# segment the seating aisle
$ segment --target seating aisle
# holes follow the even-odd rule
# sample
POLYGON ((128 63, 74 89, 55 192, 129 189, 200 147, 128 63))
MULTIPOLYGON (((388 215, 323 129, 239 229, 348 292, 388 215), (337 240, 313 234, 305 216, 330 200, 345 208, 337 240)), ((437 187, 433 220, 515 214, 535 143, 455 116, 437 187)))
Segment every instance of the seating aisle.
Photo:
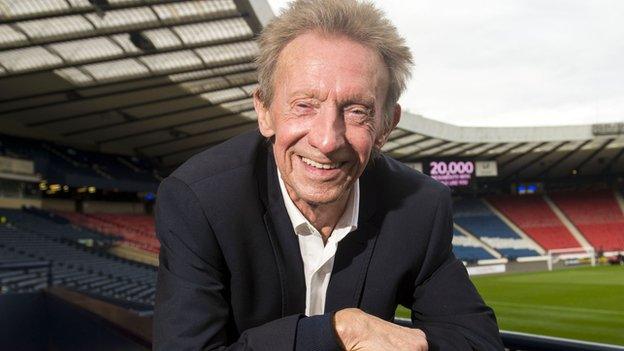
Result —
POLYGON ((582 246, 564 226, 540 195, 525 195, 521 196, 499 195, 486 198, 489 202, 540 245, 547 250, 555 249, 574 248, 582 246))
POLYGON ((514 258, 540 255, 534 248, 531 243, 516 233, 491 211, 480 199, 465 198, 454 201, 454 222, 471 233, 508 258, 514 258))

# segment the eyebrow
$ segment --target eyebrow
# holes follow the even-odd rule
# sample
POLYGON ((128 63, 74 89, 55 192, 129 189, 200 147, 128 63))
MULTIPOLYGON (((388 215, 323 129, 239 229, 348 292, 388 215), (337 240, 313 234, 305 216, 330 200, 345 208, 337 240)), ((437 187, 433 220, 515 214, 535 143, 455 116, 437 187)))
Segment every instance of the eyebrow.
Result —
POLYGON ((339 105, 343 105, 353 104, 353 103, 366 105, 366 106, 372 108, 370 109, 374 109, 375 105, 375 98, 371 96, 367 95, 364 95, 357 94, 349 96, 348 96, 343 99, 339 100, 339 105))
MULTIPOLYGON (((375 104, 375 97, 368 94, 355 94, 350 94, 346 96, 339 99, 337 103, 341 106, 357 103, 358 104, 364 104, 374 110, 375 104)), ((290 99, 291 101, 297 98, 303 97, 310 98, 319 98, 320 92, 316 89, 311 90, 302 90, 296 91, 292 93, 290 99)))

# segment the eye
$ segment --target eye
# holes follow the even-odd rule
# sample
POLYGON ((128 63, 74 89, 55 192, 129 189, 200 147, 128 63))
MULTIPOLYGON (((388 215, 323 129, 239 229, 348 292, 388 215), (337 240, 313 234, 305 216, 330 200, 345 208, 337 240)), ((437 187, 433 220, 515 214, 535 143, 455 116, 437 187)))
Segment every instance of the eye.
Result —
POLYGON ((347 108, 345 111, 345 117, 354 121, 358 123, 363 123, 369 120, 371 116, 371 110, 367 108, 363 107, 350 107, 352 108, 347 108))
POLYGON ((313 104, 307 101, 296 101, 292 106, 293 111, 297 114, 307 114, 312 113, 315 107, 313 104))
POLYGON ((301 108, 308 108, 312 107, 310 105, 306 103, 300 103, 302 102, 298 103, 297 102, 296 107, 301 108))

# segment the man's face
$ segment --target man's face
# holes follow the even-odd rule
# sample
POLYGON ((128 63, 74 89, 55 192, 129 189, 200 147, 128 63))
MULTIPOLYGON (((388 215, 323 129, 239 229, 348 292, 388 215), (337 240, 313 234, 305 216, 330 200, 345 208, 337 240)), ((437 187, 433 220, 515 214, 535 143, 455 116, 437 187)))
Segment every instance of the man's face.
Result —
MULTIPOLYGON (((274 77, 274 95, 271 105, 265 108, 256 95, 255 104, 258 114, 260 131, 267 138, 274 138, 273 150, 276 162, 290 196, 295 201, 302 200, 311 205, 327 204, 339 200, 349 193, 350 188, 366 167, 374 146, 382 147, 388 132, 381 133, 384 103, 388 86, 388 71, 378 53, 343 36, 333 36, 310 32, 298 36, 283 49, 278 59, 277 70, 274 77)), ((395 125, 401 110, 397 108, 395 115, 395 125)))

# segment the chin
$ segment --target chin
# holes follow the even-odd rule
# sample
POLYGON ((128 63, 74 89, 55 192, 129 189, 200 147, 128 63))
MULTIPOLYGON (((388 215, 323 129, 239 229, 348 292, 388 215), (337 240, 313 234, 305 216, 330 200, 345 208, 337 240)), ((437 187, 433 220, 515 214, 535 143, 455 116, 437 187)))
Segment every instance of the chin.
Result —
POLYGON ((298 192, 299 197, 307 203, 313 205, 325 205, 330 204, 339 200, 347 193, 346 189, 336 188, 331 189, 327 189, 322 191, 309 192, 303 191, 298 192))

